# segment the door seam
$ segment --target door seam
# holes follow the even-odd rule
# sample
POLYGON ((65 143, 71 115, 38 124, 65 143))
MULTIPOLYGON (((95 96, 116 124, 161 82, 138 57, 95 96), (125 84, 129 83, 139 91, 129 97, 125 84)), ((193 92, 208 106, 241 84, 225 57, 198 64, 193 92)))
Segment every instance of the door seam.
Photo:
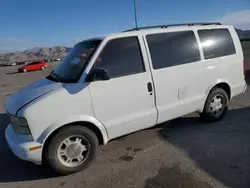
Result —
POLYGON ((142 33, 142 37, 144 46, 146 52, 147 60, 149 67, 151 78, 151 79, 153 83, 153 87, 154 91, 153 90, 154 94, 154 102, 157 113, 156 116, 156 124, 157 124, 159 116, 159 111, 156 104, 157 104, 156 101, 156 92, 154 79, 152 71, 152 68, 150 64, 151 64, 150 61, 149 54, 148 54, 149 52, 147 48, 146 47, 146 43, 144 35, 142 33))

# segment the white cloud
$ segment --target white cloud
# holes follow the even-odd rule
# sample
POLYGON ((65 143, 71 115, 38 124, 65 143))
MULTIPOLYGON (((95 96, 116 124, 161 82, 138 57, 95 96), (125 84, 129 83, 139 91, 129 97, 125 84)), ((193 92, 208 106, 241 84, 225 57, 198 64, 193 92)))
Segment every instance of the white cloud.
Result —
POLYGON ((241 29, 248 30, 250 29, 250 10, 243 10, 245 11, 234 12, 228 13, 224 16, 218 19, 217 21, 222 23, 225 24, 230 24, 237 28, 241 29))

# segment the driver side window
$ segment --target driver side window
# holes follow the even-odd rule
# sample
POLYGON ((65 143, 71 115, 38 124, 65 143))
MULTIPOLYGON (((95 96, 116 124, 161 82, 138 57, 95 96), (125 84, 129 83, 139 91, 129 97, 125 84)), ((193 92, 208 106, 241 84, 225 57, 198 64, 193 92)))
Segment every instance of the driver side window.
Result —
POLYGON ((94 67, 97 68, 105 69, 108 73, 110 77, 110 78, 114 78, 119 77, 145 72, 144 61, 143 63, 141 51, 139 44, 138 38, 136 37, 127 37, 125 38, 114 39, 110 41, 109 41, 100 54, 96 60, 94 67))

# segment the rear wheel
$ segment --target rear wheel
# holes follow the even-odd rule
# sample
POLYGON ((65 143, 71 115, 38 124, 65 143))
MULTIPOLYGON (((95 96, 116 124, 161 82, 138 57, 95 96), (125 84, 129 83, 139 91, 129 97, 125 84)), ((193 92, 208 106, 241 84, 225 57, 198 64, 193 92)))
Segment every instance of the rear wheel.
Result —
POLYGON ((228 109, 229 98, 227 94, 223 89, 219 88, 213 88, 207 98, 203 112, 200 115, 203 120, 210 122, 212 122, 220 120, 224 117, 228 109))
POLYGON ((96 155, 97 150, 98 146, 98 140, 96 135, 89 129, 85 127, 79 126, 67 126, 69 127, 62 128, 52 139, 49 144, 45 155, 47 163, 57 172, 64 175, 74 173, 82 170, 86 168, 93 162, 96 155))

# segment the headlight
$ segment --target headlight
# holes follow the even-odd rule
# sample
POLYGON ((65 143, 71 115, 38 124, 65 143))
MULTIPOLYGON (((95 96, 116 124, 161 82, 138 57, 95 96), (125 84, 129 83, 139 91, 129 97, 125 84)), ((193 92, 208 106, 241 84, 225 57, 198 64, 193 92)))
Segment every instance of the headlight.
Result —
POLYGON ((30 133, 30 132, 26 119, 22 117, 17 117, 11 116, 10 119, 10 121, 14 131, 19 134, 24 135, 29 135, 30 133))

